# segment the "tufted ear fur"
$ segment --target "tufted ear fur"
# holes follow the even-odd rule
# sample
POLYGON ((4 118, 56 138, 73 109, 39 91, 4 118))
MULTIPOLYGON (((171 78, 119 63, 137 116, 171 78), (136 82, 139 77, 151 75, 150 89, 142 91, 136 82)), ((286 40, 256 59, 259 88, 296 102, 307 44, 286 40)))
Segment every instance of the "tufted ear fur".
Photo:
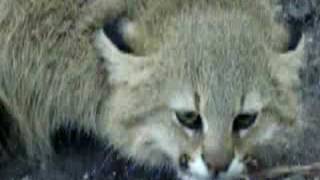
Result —
POLYGON ((274 81, 277 88, 277 97, 274 103, 274 105, 278 111, 278 115, 288 120, 286 122, 290 123, 297 122, 296 120, 298 107, 298 98, 296 88, 300 85, 299 70, 303 65, 303 61, 305 52, 304 48, 305 46, 305 36, 303 35, 296 49, 282 54, 277 54, 271 62, 270 60, 271 75, 274 81))
POLYGON ((151 58, 147 57, 140 57, 125 53, 121 52, 111 41, 104 33, 103 30, 99 30, 96 34, 95 39, 95 47, 97 50, 100 57, 104 60, 102 64, 103 68, 107 70, 109 74, 109 84, 126 84, 133 85, 138 83, 144 80, 149 76, 151 72, 150 63, 151 58))
POLYGON ((281 86, 285 88, 291 88, 296 86, 299 85, 299 70, 302 66, 305 52, 304 48, 305 46, 305 36, 303 35, 296 49, 295 50, 280 54, 277 54, 274 60, 270 61, 271 72, 272 76, 277 83, 281 86))

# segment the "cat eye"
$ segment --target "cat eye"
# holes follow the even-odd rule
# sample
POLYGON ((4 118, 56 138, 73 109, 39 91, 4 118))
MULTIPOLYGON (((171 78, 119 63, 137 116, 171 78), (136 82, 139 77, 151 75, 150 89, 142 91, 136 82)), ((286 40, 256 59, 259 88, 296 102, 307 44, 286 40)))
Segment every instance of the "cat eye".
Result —
POLYGON ((238 114, 235 118, 233 122, 233 132, 239 132, 240 130, 244 130, 249 128, 250 127, 255 123, 258 113, 241 113, 243 114, 238 114))
POLYGON ((197 130, 202 128, 202 120, 200 114, 196 112, 192 111, 184 111, 182 112, 176 112, 176 116, 179 122, 184 126, 190 129, 192 129, 197 130))

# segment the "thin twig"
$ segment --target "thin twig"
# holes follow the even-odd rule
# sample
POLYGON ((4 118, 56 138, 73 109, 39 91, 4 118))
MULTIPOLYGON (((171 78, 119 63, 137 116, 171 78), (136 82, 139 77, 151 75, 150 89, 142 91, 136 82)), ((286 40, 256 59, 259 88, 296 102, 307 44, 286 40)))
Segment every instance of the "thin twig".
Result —
POLYGON ((320 176, 320 162, 319 162, 308 165, 290 166, 282 166, 269 169, 260 171, 261 172, 256 172, 252 174, 249 175, 250 180, 251 179, 262 178, 276 178, 281 176, 290 175, 306 175, 316 176, 316 175, 320 176))

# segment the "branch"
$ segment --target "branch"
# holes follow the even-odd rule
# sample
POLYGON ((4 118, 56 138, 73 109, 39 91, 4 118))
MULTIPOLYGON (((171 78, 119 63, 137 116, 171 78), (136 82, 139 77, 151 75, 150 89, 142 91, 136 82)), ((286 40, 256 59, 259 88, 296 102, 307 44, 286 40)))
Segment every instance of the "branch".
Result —
POLYGON ((308 165, 300 166, 281 166, 265 170, 259 171, 261 172, 256 172, 249 175, 249 179, 266 178, 276 178, 281 176, 290 175, 297 175, 316 176, 320 176, 320 162, 319 162, 308 165))

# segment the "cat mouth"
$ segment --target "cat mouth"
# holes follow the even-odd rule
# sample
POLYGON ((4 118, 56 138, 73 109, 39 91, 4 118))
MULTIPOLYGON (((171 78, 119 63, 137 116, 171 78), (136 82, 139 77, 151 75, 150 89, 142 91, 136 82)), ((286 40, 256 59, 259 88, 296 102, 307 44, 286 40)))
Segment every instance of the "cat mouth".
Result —
MULTIPOLYGON (((256 159, 252 156, 246 156, 242 158, 239 156, 235 156, 228 167, 225 171, 217 172, 208 172, 210 171, 203 172, 204 170, 199 172, 200 163, 195 165, 194 168, 190 168, 178 171, 178 177, 182 180, 224 180, 245 179, 258 179, 264 179, 264 178, 267 172, 268 175, 269 170, 267 169, 261 168, 261 167, 257 159, 256 159)), ((200 169, 204 169, 204 167, 200 168, 200 169)))
POLYGON ((230 164, 227 170, 224 172, 219 173, 217 177, 218 180, 224 180, 235 179, 240 177, 247 172, 247 164, 242 159, 235 157, 230 164))
POLYGON ((192 168, 187 169, 189 170, 180 170, 178 173, 178 177, 182 180, 225 180, 238 179, 242 177, 246 177, 246 175, 249 165, 249 161, 245 163, 243 160, 238 157, 235 157, 231 162, 229 166, 226 170, 227 171, 219 172, 215 172, 199 173, 199 164, 196 165, 194 169, 192 168))
POLYGON ((259 175, 260 172, 262 172, 262 170, 257 159, 256 159, 252 156, 245 156, 244 158, 236 157, 233 159, 228 168, 225 172, 222 172, 218 174, 216 178, 217 180, 242 179, 248 179, 248 177, 254 177, 255 175, 259 175))

